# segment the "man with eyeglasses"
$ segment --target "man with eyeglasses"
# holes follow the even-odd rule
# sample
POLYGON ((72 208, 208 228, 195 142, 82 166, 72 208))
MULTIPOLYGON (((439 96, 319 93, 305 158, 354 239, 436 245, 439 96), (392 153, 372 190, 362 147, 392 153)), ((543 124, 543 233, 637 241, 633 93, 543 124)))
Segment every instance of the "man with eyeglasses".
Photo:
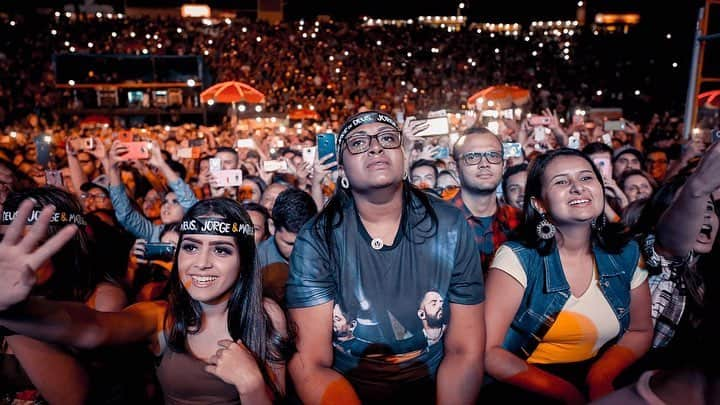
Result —
POLYGON ((480 127, 471 127, 457 141, 453 149, 461 185, 460 192, 450 201, 462 211, 468 223, 474 232, 476 242, 480 253, 483 272, 486 273, 498 247, 507 240, 507 236, 520 222, 520 211, 508 205, 502 204, 497 200, 496 191, 502 180, 504 167, 502 143, 499 138, 486 128, 480 127))
POLYGON ((96 183, 88 182, 81 186, 81 192, 80 196, 83 207, 84 213, 90 213, 99 210, 113 210, 113 206, 109 196, 109 193, 107 189, 96 183))

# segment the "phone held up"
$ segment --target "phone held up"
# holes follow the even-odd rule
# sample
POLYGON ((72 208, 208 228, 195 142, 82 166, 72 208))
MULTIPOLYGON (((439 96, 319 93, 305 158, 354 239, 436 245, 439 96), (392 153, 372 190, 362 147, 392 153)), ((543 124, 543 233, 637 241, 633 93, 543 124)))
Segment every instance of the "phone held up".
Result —
POLYGON ((335 134, 331 133, 323 133, 317 135, 317 146, 318 156, 321 158, 328 155, 332 155, 333 156, 323 163, 328 164, 336 161, 335 148, 335 134))

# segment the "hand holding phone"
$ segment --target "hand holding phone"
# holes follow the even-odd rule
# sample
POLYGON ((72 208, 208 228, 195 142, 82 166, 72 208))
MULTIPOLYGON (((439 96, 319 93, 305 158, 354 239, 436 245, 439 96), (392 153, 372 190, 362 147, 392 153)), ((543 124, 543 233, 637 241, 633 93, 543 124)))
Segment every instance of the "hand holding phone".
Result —
POLYGON ((550 126, 552 123, 552 117, 541 115, 531 115, 528 120, 529 124, 533 126, 550 126))
POLYGON ((233 169, 231 170, 222 170, 211 172, 214 180, 215 186, 220 187, 233 187, 242 185, 243 177, 242 170, 238 169, 233 169))
POLYGON ((127 152, 118 156, 120 160, 126 161, 135 160, 146 160, 150 158, 150 150, 152 147, 152 143, 148 142, 123 142, 122 145, 126 148, 127 152))
POLYGON ((222 163, 220 158, 210 158, 209 161, 209 171, 212 172, 216 172, 222 170, 222 163))
POLYGON ((314 163, 317 150, 316 152, 317 147, 305 147, 302 149, 302 153, 303 161, 311 165, 314 163))
POLYGON ((287 161, 283 160, 268 160, 263 162, 263 169, 265 172, 269 172, 284 171, 288 170, 288 166, 287 161))
POLYGON ((173 260, 175 252, 175 245, 171 243, 146 243, 144 250, 144 259, 149 260, 157 260, 167 262, 169 262, 173 260))

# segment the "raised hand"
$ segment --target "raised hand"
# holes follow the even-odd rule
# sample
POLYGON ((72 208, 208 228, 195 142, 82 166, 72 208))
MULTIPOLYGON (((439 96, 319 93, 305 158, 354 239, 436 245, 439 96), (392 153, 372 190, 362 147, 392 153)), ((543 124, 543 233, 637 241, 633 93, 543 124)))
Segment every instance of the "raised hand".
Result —
POLYGON ((331 172, 333 168, 337 167, 337 161, 325 163, 333 157, 333 154, 328 154, 322 157, 316 157, 313 166, 313 175, 312 179, 314 184, 322 184, 323 179, 331 172))
POLYGON ((404 122, 402 129, 402 134, 405 141, 411 144, 416 140, 422 139, 416 135, 429 127, 429 123, 425 120, 419 120, 409 117, 404 122))
POLYGON ((244 345, 241 340, 234 342, 230 340, 221 340, 217 343, 220 346, 215 355, 211 356, 205 369, 208 373, 213 374, 227 383, 235 386, 240 395, 246 395, 264 389, 264 380, 254 356, 244 345))
POLYGON ((31 200, 25 200, 19 207, 16 217, 8 227, 0 244, 0 308, 0 312, 26 299, 35 284, 36 276, 35 271, 72 238, 77 230, 77 226, 73 225, 66 226, 38 247, 38 242, 46 236, 49 222, 55 210, 53 206, 48 206, 43 209, 38 219, 30 229, 28 233, 24 235, 26 220, 32 211, 35 203, 31 200))

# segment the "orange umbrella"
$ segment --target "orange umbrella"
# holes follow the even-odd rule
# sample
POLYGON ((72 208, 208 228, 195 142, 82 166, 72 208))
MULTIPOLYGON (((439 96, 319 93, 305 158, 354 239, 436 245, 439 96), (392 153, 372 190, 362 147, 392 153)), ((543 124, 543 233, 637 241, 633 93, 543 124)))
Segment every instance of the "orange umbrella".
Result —
POLYGON ((320 120, 320 115, 315 110, 305 109, 297 109, 289 112, 289 119, 294 120, 302 120, 306 119, 313 120, 320 120))
POLYGON ((235 103, 239 102, 256 103, 263 103, 266 97, 258 90, 244 83, 235 81, 229 81, 216 84, 202 92, 200 96, 203 103, 212 100, 217 103, 235 103))
POLYGON ((507 85, 498 85, 494 86, 491 86, 480 91, 475 94, 468 99, 468 106, 474 106, 482 98, 481 104, 485 105, 488 101, 492 101, 494 103, 493 107, 505 108, 522 105, 529 101, 530 94, 529 90, 517 86, 507 85))

